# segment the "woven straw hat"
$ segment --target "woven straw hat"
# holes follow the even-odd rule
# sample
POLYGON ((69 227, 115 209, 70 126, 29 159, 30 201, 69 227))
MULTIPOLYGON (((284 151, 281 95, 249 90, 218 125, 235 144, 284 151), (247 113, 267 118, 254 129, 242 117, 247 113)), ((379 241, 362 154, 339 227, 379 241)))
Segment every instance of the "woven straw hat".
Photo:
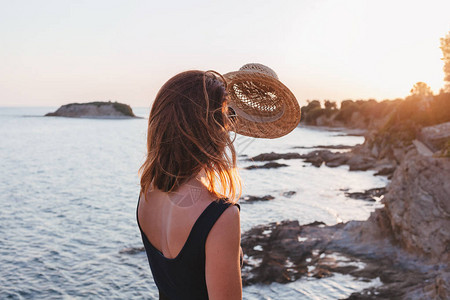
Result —
POLYGON ((278 76, 273 70, 266 66, 261 64, 251 63, 243 66, 237 71, 228 73, 223 76, 227 83, 227 92, 229 96, 229 100, 228 107, 234 111, 236 116, 236 133, 247 136, 259 138, 277 138, 285 135, 289 133, 297 126, 300 121, 300 107, 293 93, 283 84, 278 80, 278 76))

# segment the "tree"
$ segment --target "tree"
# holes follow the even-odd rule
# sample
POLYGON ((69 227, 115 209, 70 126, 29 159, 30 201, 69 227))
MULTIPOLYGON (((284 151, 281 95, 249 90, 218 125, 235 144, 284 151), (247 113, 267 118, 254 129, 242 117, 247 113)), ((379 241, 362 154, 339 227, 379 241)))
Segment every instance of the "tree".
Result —
POLYGON ((309 101, 311 100, 307 100, 308 105, 305 107, 306 111, 310 111, 315 109, 319 109, 321 108, 321 104, 319 100, 315 100, 309 101))
POLYGON ((427 97, 428 96, 432 96, 433 94, 431 89, 426 83, 422 82, 417 82, 410 91, 412 95, 417 96, 427 97))
POLYGON ((329 100, 325 100, 324 103, 325 109, 328 110, 333 110, 337 109, 337 105, 336 102, 331 101, 329 100))
POLYGON ((443 66, 444 74, 444 80, 445 84, 444 91, 449 92, 450 92, 450 33, 449 31, 445 37, 440 39, 441 46, 440 49, 442 50, 443 56, 442 60, 444 61, 444 68, 443 66))

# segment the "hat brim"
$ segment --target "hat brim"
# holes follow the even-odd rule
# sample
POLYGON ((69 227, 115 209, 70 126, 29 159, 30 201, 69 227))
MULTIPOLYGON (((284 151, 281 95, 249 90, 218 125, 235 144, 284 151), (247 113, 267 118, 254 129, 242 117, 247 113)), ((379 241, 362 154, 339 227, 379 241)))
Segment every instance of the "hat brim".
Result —
POLYGON ((227 82, 227 91, 229 99, 228 106, 236 112, 235 132, 242 135, 259 138, 267 138, 271 139, 280 137, 289 133, 299 125, 301 114, 299 105, 294 95, 285 85, 275 78, 261 73, 241 70, 223 75, 227 82))

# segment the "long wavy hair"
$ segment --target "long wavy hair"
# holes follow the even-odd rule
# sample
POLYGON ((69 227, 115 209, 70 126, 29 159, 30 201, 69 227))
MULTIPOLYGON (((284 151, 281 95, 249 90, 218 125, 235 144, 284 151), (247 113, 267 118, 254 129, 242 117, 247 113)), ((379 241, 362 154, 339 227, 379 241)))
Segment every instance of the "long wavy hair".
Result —
POLYGON ((228 116, 228 111, 226 103, 226 81, 219 73, 212 71, 186 71, 173 77, 165 83, 159 91, 154 102, 149 116, 147 138, 147 157, 140 169, 141 178, 140 180, 141 190, 145 195, 150 188, 156 188, 164 192, 174 192, 184 183, 202 170, 206 172, 207 188, 215 197, 227 197, 231 202, 235 202, 241 193, 241 184, 236 165, 236 153, 229 131, 235 126, 228 116))

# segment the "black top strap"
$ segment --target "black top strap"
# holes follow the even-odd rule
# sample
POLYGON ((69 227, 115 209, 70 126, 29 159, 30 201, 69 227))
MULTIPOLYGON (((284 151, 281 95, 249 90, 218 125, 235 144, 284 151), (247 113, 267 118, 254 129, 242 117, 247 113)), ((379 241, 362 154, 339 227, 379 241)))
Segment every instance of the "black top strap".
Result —
MULTIPOLYGON (((207 237, 210 231, 216 222, 225 210, 229 207, 233 205, 233 203, 227 202, 227 199, 219 199, 219 200, 212 202, 204 211, 200 216, 194 225, 192 229, 191 241, 188 242, 197 245, 202 245, 202 249, 204 252, 204 246, 206 242, 207 237)), ((240 209, 239 205, 236 206, 240 209)))

